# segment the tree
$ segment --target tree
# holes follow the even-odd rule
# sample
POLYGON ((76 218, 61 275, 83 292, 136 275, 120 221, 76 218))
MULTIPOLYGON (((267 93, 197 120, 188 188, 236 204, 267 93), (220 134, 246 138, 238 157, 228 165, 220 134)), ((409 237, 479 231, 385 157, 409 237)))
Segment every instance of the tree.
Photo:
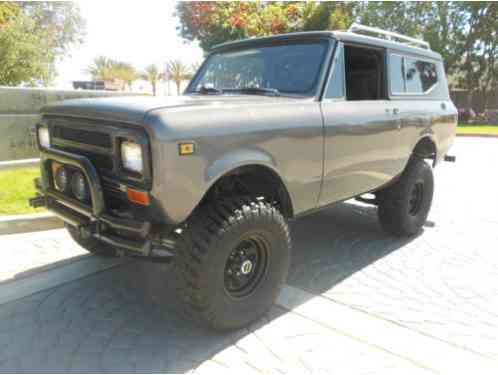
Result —
POLYGON ((100 80, 114 82, 118 81, 122 83, 121 89, 124 90, 127 84, 130 90, 133 82, 140 77, 140 76, 132 65, 128 63, 114 60, 104 56, 100 56, 95 58, 92 64, 86 68, 86 72, 90 74, 94 80, 100 80))
POLYGON ((35 22, 35 29, 37 33, 43 34, 55 57, 62 57, 66 55, 74 44, 79 44, 83 42, 85 22, 81 16, 79 7, 76 3, 69 1, 24 1, 18 3, 23 13, 35 22))
POLYGON ((156 90, 158 81, 164 79, 164 74, 160 73, 158 68, 156 65, 152 64, 148 66, 147 66, 142 74, 142 78, 150 83, 152 87, 153 95, 156 96, 156 90))
POLYGON ((0 2, 0 67, 1 73, 0 84, 7 85, 18 85, 23 83, 31 85, 41 84, 46 85, 55 77, 55 61, 62 58, 68 54, 71 47, 76 44, 81 43, 84 27, 84 23, 80 15, 79 8, 74 2, 0 2))
POLYGON ((409 2, 369 2, 360 7, 357 16, 359 23, 380 28, 423 39, 429 43, 432 49, 438 52, 442 55, 447 73, 452 74, 457 67, 457 63, 460 57, 460 47, 462 36, 459 31, 465 28, 464 20, 456 2, 409 2))
MULTIPOLYGON (((460 86, 468 90, 467 103, 468 107, 472 106, 473 92, 480 91, 486 99, 490 90, 497 88, 498 60, 498 4, 491 2, 463 2, 458 4, 459 10, 463 16, 466 28, 460 31, 460 36, 463 42, 459 60, 460 86)), ((484 103, 485 108, 488 103, 484 103)))
POLYGON ((9 22, 16 18, 18 15, 20 10, 18 5, 16 3, 10 2, 1 2, 0 5, 0 29, 7 26, 9 22))
POLYGON ((199 40, 201 48, 208 50, 216 44, 231 40, 305 30, 318 30, 347 27, 354 9, 357 5, 340 2, 329 3, 287 2, 204 2, 195 1, 178 3, 176 10, 181 23, 180 30, 181 36, 188 40, 199 40))
POLYGON ((307 31, 316 30, 344 30, 348 28, 352 22, 353 18, 353 13, 357 6, 355 3, 331 2, 309 2, 305 7, 303 11, 303 30, 307 31))
POLYGON ((117 78, 114 71, 113 73, 113 66, 116 64, 113 60, 104 56, 96 57, 91 65, 87 67, 86 72, 90 74, 93 80, 98 80, 111 81, 117 78))
POLYGON ((16 86, 22 83, 33 86, 40 82, 48 82, 50 79, 50 71, 48 67, 52 62, 53 56, 47 46, 46 41, 42 36, 34 32, 34 22, 27 17, 17 16, 15 21, 3 26, 0 30, 0 85, 16 86))
POLYGON ((131 64, 124 62, 117 61, 113 61, 112 68, 112 72, 115 77, 115 79, 123 82, 122 90, 124 90, 127 84, 130 90, 134 81, 140 77, 135 68, 131 64))
POLYGON ((177 94, 180 95, 181 83, 182 81, 187 80, 192 78, 192 70, 186 65, 179 60, 175 60, 167 63, 167 73, 168 79, 170 79, 175 83, 177 90, 177 94))

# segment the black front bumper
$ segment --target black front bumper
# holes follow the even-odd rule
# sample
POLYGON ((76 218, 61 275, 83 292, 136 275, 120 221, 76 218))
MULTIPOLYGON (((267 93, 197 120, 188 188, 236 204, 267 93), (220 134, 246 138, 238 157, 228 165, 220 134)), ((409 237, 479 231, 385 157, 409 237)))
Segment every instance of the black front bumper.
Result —
POLYGON ((173 246, 170 238, 162 238, 156 233, 152 232, 152 223, 148 221, 118 217, 107 212, 100 178, 94 166, 86 157, 64 151, 52 149, 43 149, 40 156, 41 164, 41 180, 36 185, 40 195, 30 200, 31 206, 45 206, 52 212, 66 223, 78 229, 82 236, 91 236, 111 245, 122 251, 132 255, 167 258, 172 256, 170 250, 173 246), (80 169, 87 179, 92 204, 87 205, 61 193, 54 188, 51 167, 53 161, 80 169))

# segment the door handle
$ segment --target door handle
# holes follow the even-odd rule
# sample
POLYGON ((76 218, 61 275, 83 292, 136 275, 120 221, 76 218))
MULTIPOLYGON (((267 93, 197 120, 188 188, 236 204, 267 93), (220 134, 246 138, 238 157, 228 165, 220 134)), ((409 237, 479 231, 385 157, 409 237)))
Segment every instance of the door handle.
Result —
POLYGON ((400 114, 399 113, 399 108, 393 108, 393 110, 392 110, 394 115, 400 114))
POLYGON ((442 102, 444 103, 441 103, 441 109, 446 110, 446 103, 442 102))

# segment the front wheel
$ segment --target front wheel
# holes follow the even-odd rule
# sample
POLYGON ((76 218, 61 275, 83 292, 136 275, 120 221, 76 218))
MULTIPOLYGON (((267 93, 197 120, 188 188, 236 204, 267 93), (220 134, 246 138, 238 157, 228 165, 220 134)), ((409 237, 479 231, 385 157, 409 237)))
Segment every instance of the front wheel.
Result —
POLYGON ((277 208, 266 202, 240 199, 234 199, 207 204, 199 208, 185 227, 184 234, 186 244, 176 259, 175 270, 179 284, 178 292, 190 317, 211 328, 222 330, 240 328, 261 317, 273 304, 286 278, 290 262, 291 242, 288 226, 284 218, 277 208))
POLYGON ((396 183, 377 194, 379 206, 378 207, 378 214, 381 226, 387 232, 399 236, 412 236, 419 232, 426 220, 431 206, 433 196, 434 184, 432 169, 423 159, 416 158, 412 158, 409 162, 406 168, 396 183))

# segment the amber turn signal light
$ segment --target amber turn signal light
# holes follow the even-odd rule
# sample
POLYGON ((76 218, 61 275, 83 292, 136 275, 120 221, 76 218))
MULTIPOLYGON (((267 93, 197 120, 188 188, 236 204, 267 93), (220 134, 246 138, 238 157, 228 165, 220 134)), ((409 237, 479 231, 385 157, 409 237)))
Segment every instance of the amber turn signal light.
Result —
POLYGON ((141 191, 130 188, 128 188, 127 191, 127 196, 129 201, 146 206, 150 205, 150 201, 149 194, 146 192, 141 191))
POLYGON ((186 143, 180 143, 179 146, 179 154, 182 155, 190 155, 194 153, 195 151, 195 147, 194 143, 190 142, 186 143))

